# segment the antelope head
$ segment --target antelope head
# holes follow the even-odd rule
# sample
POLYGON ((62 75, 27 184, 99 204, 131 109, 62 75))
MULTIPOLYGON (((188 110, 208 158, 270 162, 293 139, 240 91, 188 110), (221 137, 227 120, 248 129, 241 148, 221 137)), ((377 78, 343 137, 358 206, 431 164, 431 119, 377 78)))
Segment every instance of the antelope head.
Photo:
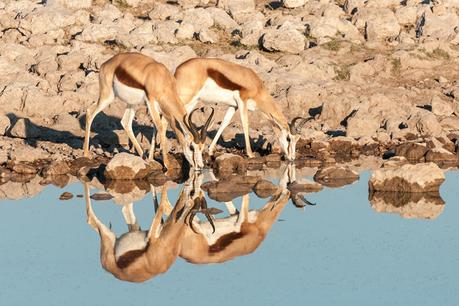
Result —
MULTIPOLYGON (((189 115, 185 115, 183 120, 186 126, 192 135, 193 139, 190 144, 189 148, 191 152, 189 152, 191 158, 187 158, 193 161, 194 166, 196 170, 202 170, 204 167, 203 157, 202 156, 204 149, 208 129, 213 117, 215 109, 211 108, 211 113, 207 119, 204 125, 199 127, 194 123, 192 119, 194 113, 198 110, 196 107, 189 115)), ((204 112, 204 108, 199 109, 204 112)))
POLYGON ((282 133, 280 140, 280 144, 287 157, 288 160, 293 161, 296 156, 296 145, 300 137, 301 129, 309 120, 313 119, 312 117, 308 118, 299 117, 295 117, 288 125, 289 127, 288 131, 283 128, 282 133))

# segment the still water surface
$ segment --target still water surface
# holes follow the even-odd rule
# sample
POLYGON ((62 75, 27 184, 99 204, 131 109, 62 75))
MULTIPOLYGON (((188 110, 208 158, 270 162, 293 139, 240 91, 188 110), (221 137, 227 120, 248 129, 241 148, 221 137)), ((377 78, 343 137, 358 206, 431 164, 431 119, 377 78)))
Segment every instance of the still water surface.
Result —
MULTIPOLYGON (((99 235, 88 225, 84 198, 74 198, 68 201, 57 200, 63 190, 50 186, 33 198, 14 201, 5 200, 0 203, 0 305, 196 305, 301 305, 459 305, 459 224, 459 188, 459 173, 449 171, 441 188, 441 197, 446 203, 433 219, 416 218, 406 219, 395 213, 376 212, 368 201, 368 172, 364 172, 357 183, 339 188, 326 188, 320 192, 308 195, 307 199, 318 204, 301 210, 288 203, 255 253, 220 264, 200 265, 189 263, 179 257, 166 272, 142 283, 133 283, 119 280, 101 267, 99 235)), ((91 201, 96 216, 119 236, 127 231, 120 206, 110 201, 91 201)), ((149 229, 155 211, 151 194, 147 194, 143 199, 134 204, 135 216, 142 229, 149 229)), ((250 194, 250 209, 261 209, 269 200, 250 194)), ((64 188, 74 194, 84 194, 83 184, 75 183, 64 188)), ((168 191, 169 200, 174 204, 182 188, 176 185, 168 191)), ((208 200, 209 205, 225 210, 225 204, 208 200)), ((235 206, 240 209, 242 198, 234 200, 235 206)), ((90 189, 91 195, 98 190, 90 189)))

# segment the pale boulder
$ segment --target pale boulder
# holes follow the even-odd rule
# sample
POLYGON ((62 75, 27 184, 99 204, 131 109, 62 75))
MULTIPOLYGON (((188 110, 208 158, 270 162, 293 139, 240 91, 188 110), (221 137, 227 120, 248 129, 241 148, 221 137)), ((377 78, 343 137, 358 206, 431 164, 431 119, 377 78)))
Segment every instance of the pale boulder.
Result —
POLYGON ((243 24, 242 27, 242 36, 241 43, 246 46, 258 46, 260 37, 261 37, 264 29, 264 22, 260 20, 254 20, 243 24))
POLYGON ((192 24, 196 32, 212 27, 214 24, 214 20, 212 17, 211 13, 207 10, 203 8, 197 8, 195 9, 190 9, 185 11, 182 23, 186 24, 187 23, 192 24))
POLYGON ((306 3, 306 0, 283 0, 283 6, 287 8, 296 8, 302 6, 306 3))
POLYGON ((443 40, 447 39, 452 40, 456 34, 455 30, 459 25, 459 17, 456 13, 450 12, 443 14, 438 16, 428 11, 427 11, 419 18, 424 19, 423 22, 418 22, 419 25, 417 29, 418 33, 422 33, 422 37, 429 37, 443 40))
POLYGON ((1 136, 5 135, 9 128, 10 128, 11 124, 9 117, 5 116, 7 115, 1 115, 0 113, 0 136, 1 136))
POLYGON ((181 16, 182 14, 180 10, 177 6, 169 4, 156 3, 153 9, 149 14, 149 17, 152 19, 165 20, 169 18, 174 19, 181 16))
POLYGON ((206 9, 211 15, 214 21, 215 25, 224 29, 227 31, 231 31, 239 27, 237 23, 222 9, 213 7, 211 7, 206 9))
POLYGON ((434 96, 431 101, 432 112, 436 115, 439 116, 450 116, 453 112, 453 110, 452 103, 449 102, 444 100, 437 96, 434 96))
POLYGON ((46 33, 69 26, 75 23, 75 17, 67 10, 63 8, 56 7, 50 8, 43 7, 39 8, 25 18, 21 20, 20 24, 21 28, 25 29, 33 34, 46 33))
POLYGON ((366 116, 364 115, 359 115, 357 112, 357 115, 351 118, 347 121, 346 136, 354 138, 370 137, 375 136, 377 132, 380 127, 380 122, 372 117, 371 115, 366 116))
POLYGON ((369 189, 373 191, 388 191, 411 192, 437 192, 445 179, 445 176, 442 170, 434 163, 427 163, 423 164, 406 164, 399 168, 391 169, 381 169, 374 171, 369 181, 369 189))
POLYGON ((154 161, 148 163, 141 158, 137 156, 127 153, 120 153, 115 155, 113 159, 107 164, 104 174, 107 179, 123 180, 136 179, 141 179, 153 172, 160 171, 162 168, 160 164, 154 161))
POLYGON ((413 6, 404 6, 399 8, 395 11, 395 15, 400 25, 413 25, 416 23, 417 15, 417 8, 413 6))
POLYGON ((427 113, 429 114, 422 115, 419 117, 416 123, 416 127, 419 134, 425 137, 433 136, 437 136, 441 135, 442 131, 442 128, 435 115, 431 113, 427 113))
POLYGON ((64 6, 70 9, 83 9, 90 8, 92 5, 92 0, 48 0, 47 2, 47 6, 60 5, 64 6))
POLYGON ((41 133, 39 128, 27 118, 20 118, 22 119, 18 119, 14 125, 9 132, 9 133, 12 137, 21 138, 25 138, 30 139, 39 137, 41 133))
POLYGON ((366 37, 368 41, 379 41, 384 40, 388 38, 396 37, 400 32, 401 28, 395 15, 390 9, 377 9, 377 13, 371 15, 372 17, 367 20, 365 29, 366 37))
POLYGON ((266 50, 271 51, 277 51, 291 53, 295 54, 299 53, 305 49, 305 36, 296 30, 292 29, 287 29, 283 30, 279 29, 270 29, 263 35, 262 40, 262 45, 266 50))

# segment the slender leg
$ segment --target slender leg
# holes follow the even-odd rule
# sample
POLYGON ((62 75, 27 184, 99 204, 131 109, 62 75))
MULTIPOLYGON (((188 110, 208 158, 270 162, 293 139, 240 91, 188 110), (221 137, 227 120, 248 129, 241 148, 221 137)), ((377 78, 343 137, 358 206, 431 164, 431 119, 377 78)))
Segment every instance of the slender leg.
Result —
MULTIPOLYGON (((156 149, 156 142, 157 144, 156 138, 158 134, 157 127, 155 126, 153 130, 150 146, 148 157, 149 160, 153 160, 154 158, 154 153, 156 149)), ((154 121, 153 114, 150 105, 147 100, 147 103, 146 103, 148 111, 153 121, 154 121)))
POLYGON ((238 105, 240 112, 241 120, 243 128, 244 136, 245 140, 246 150, 248 157, 254 157, 254 155, 251 148, 249 132, 248 112, 247 103, 246 103, 239 98, 238 101, 238 105))
POLYGON ((170 165, 168 157, 168 146, 166 136, 166 129, 167 125, 165 126, 164 127, 163 122, 159 114, 154 107, 153 108, 151 104, 152 102, 150 101, 156 101, 153 99, 148 99, 147 104, 149 104, 150 114, 155 125, 158 133, 160 137, 160 141, 163 159, 163 162, 166 168, 169 168, 170 165))
POLYGON ((143 150, 135 137, 135 136, 132 129, 132 123, 134 119, 135 115, 135 110, 132 106, 128 106, 122 118, 121 123, 121 124, 125 130, 129 138, 133 144, 137 152, 140 156, 141 157, 143 157, 143 150))
POLYGON ((113 93, 111 93, 104 98, 100 97, 98 102, 97 102, 93 104, 87 109, 86 113, 85 136, 83 148, 84 150, 84 156, 87 157, 89 156, 89 145, 90 131, 92 123, 97 114, 99 113, 110 104, 114 101, 114 97, 113 93))
POLYGON ((226 113, 225 114, 223 119, 218 130, 209 147, 209 155, 213 156, 215 147, 223 131, 228 125, 230 123, 233 116, 236 110, 234 107, 229 107, 226 113))

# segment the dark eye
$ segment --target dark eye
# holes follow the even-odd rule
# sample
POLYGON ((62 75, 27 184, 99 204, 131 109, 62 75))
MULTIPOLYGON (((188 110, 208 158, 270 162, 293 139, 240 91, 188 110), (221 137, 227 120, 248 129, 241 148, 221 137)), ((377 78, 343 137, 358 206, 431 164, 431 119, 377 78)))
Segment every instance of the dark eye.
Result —
POLYGON ((287 141, 290 142, 291 140, 290 136, 287 136, 287 141))
POLYGON ((194 146, 190 145, 190 150, 194 152, 194 146))

